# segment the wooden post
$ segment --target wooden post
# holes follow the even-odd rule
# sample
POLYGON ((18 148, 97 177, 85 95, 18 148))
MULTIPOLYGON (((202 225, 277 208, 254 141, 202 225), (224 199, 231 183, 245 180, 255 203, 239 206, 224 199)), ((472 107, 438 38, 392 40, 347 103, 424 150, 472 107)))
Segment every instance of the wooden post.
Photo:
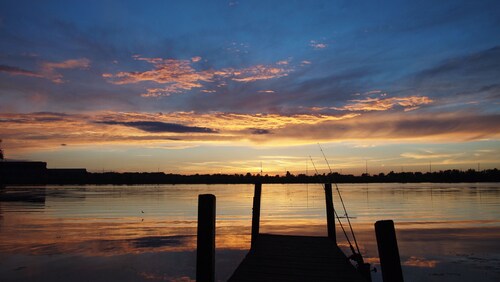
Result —
POLYGON ((372 282, 371 273, 370 264, 368 263, 364 263, 360 265, 358 265, 358 270, 361 275, 365 278, 367 282, 372 282))
POLYGON ((399 253, 395 231, 394 224, 393 220, 384 220, 375 222, 375 229, 377 241, 379 255, 382 273, 382 277, 384 282, 403 282, 403 276, 401 266, 399 253))
POLYGON ((216 208, 216 199, 214 195, 210 194, 199 195, 198 202, 198 219, 197 242, 196 278, 197 281, 206 282, 211 282, 215 281, 215 230, 216 208))
POLYGON ((260 216, 261 196, 262 184, 260 183, 256 183, 255 185, 253 202, 252 219, 252 223, 251 244, 251 250, 255 247, 257 239, 259 234, 260 216))
POLYGON ((333 203, 332 188, 332 184, 330 183, 325 183, 325 199, 326 203, 327 223, 328 237, 334 241, 335 243, 336 241, 335 218, 335 215, 333 203))

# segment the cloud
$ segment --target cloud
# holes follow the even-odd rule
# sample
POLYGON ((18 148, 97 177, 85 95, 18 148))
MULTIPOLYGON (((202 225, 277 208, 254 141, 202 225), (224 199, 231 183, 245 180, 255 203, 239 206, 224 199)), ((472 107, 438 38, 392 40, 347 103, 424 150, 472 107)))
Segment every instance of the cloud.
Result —
POLYGON ((202 58, 199 56, 194 56, 196 57, 192 57, 191 60, 193 62, 199 62, 202 58))
POLYGON ((14 114, 0 113, 0 136, 13 147, 20 148, 60 148, 60 144, 72 144, 72 147, 88 144, 103 144, 107 143, 120 144, 148 143, 150 145, 164 146, 165 142, 175 143, 180 142, 231 142, 247 140, 253 140, 252 136, 259 136, 269 134, 274 130, 295 124, 315 124, 330 120, 338 120, 355 116, 355 114, 340 116, 314 115, 293 115, 285 116, 281 115, 214 113, 176 112, 159 114, 128 112, 130 113, 114 112, 100 112, 84 114, 47 113, 14 114))
POLYGON ((325 49, 328 45, 326 43, 322 43, 315 40, 311 40, 309 46, 310 46, 317 50, 321 49, 325 49))
POLYGON ((28 124, 33 123, 53 122, 56 121, 63 121, 68 115, 64 113, 46 112, 36 112, 28 114, 9 114, 5 113, 0 115, 0 122, 5 123, 23 124, 24 123, 28 124))
POLYGON ((43 63, 41 67, 41 71, 44 77, 51 80, 55 83, 63 83, 63 75, 57 72, 58 69, 85 69, 89 68, 90 64, 90 60, 84 58, 79 59, 72 59, 60 62, 47 62, 43 63))
POLYGON ((180 133, 213 133, 217 131, 211 129, 203 127, 187 126, 179 124, 149 121, 134 121, 130 122, 108 121, 99 121, 98 123, 106 124, 111 125, 121 125, 136 128, 146 132, 155 133, 167 132, 180 133))
POLYGON ((456 57, 446 60, 435 66, 427 69, 421 72, 417 75, 417 80, 423 80, 430 79, 439 80, 442 75, 450 75, 463 76, 464 74, 468 75, 483 75, 487 73, 493 74, 499 72, 498 68, 500 65, 500 46, 495 46, 495 47, 471 54, 456 57))
POLYGON ((304 66, 312 64, 312 62, 307 60, 303 60, 302 62, 301 60, 301 66, 304 66))
POLYGON ((41 74, 31 71, 16 67, 9 66, 5 65, 0 65, 0 72, 4 72, 9 74, 12 75, 18 75, 36 77, 43 77, 41 74))
POLYGON ((84 58, 80 59, 72 59, 61 62, 56 63, 54 62, 47 62, 42 65, 42 68, 50 72, 55 70, 58 69, 68 69, 83 68, 81 69, 87 68, 90 66, 90 62, 87 58, 84 58))
POLYGON ((286 76, 290 70, 280 67, 267 66, 263 65, 258 65, 238 70, 234 69, 231 70, 232 76, 232 81, 245 82, 251 82, 259 80, 264 80, 286 76))
POLYGON ((8 73, 12 75, 18 75, 49 79, 50 80, 55 83, 63 83, 63 75, 56 70, 61 69, 87 69, 90 65, 90 61, 84 57, 80 59, 72 59, 60 62, 46 62, 42 63, 38 72, 26 70, 21 68, 3 65, 0 65, 0 72, 4 72, 8 73))
POLYGON ((173 93, 178 93, 195 88, 202 87, 201 82, 206 82, 211 81, 214 77, 214 73, 208 72, 197 72, 191 65, 191 60, 182 60, 155 58, 143 58, 135 55, 134 59, 144 61, 154 65, 154 69, 152 70, 141 72, 119 72, 113 75, 108 73, 103 74, 103 77, 108 79, 109 82, 120 85, 123 84, 129 84, 147 81, 151 81, 160 84, 168 84, 167 86, 160 88, 151 88, 147 89, 147 93, 143 94, 144 97, 150 97, 167 96, 173 93))
POLYGON ((432 97, 439 97, 445 99, 443 102, 445 106, 457 105, 459 106, 469 102, 482 102, 487 104, 496 99, 500 94, 498 86, 498 77, 500 77, 500 45, 495 47, 477 52, 459 56, 452 57, 413 75, 401 82, 403 87, 419 93, 432 93, 432 97))
POLYGON ((266 155, 264 156, 259 156, 260 159, 265 159, 278 160, 282 159, 297 160, 304 160, 304 157, 287 156, 283 155, 266 155))
MULTIPOLYGON (((498 122, 500 115, 473 115, 467 112, 451 114, 431 114, 421 115, 414 113, 386 113, 372 112, 364 114, 352 113, 342 115, 310 114, 283 115, 279 114, 256 114, 176 112, 158 114, 134 112, 97 112, 85 114, 33 113, 29 114, 0 114, 0 135, 9 148, 60 148, 62 144, 71 144, 72 148, 87 144, 94 146, 100 144, 121 144, 126 145, 137 144, 161 147, 167 144, 194 145, 198 142, 221 143, 248 142, 256 144, 281 145, 308 144, 319 142, 328 142, 358 140, 365 142, 381 140, 385 142, 456 142, 499 138, 500 126, 498 122)), ((416 158, 425 157, 410 152, 402 157, 416 158)))
POLYGON ((200 60, 202 57, 194 57, 190 60, 165 59, 161 58, 145 58, 137 55, 132 58, 141 61, 146 61, 155 67, 151 70, 140 72, 119 72, 115 74, 107 73, 101 75, 111 83, 120 85, 125 84, 130 84, 142 82, 153 82, 164 86, 159 87, 149 88, 140 96, 147 97, 155 97, 168 96, 174 93, 181 93, 196 88, 202 88, 206 83, 217 82, 228 80, 245 83, 282 77, 287 75, 292 69, 280 61, 274 65, 258 65, 240 69, 234 68, 211 69, 199 70, 195 69, 192 64, 200 60))
POLYGON ((325 122, 312 125, 296 125, 274 130, 273 135, 274 139, 284 138, 292 140, 298 138, 304 141, 321 140, 329 141, 336 140, 381 140, 392 141, 433 142, 440 142, 453 140, 455 142, 496 138, 500 137, 500 126, 497 122, 500 116, 496 114, 475 115, 467 112, 457 112, 452 114, 432 113, 424 115, 404 113, 386 113, 382 114, 375 112, 362 115, 355 118, 329 122, 325 122))
MULTIPOLYGON (((332 109, 344 111, 385 111, 391 109, 395 106, 398 105, 404 108, 405 111, 409 111, 417 109, 422 105, 430 104, 434 101, 428 97, 424 96, 410 96, 408 97, 403 97, 381 98, 369 98, 358 100, 350 100, 351 103, 346 105, 342 107, 333 107, 332 109)), ((376 93, 374 92, 369 94, 376 93)))
POLYGON ((229 131, 245 131, 249 129, 257 128, 261 130, 273 130, 283 128, 294 125, 312 125, 330 121, 337 121, 345 119, 350 119, 355 117, 359 114, 333 115, 307 114, 295 114, 291 115, 273 114, 249 114, 227 113, 211 113, 209 114, 198 114, 199 122, 211 124, 222 128, 229 131))
POLYGON ((381 94, 383 95, 383 94, 381 90, 370 90, 372 91, 368 91, 364 93, 362 94, 364 95, 368 95, 366 96, 373 95, 377 95, 381 94))
POLYGON ((401 154, 401 156, 405 158, 420 159, 433 159, 450 158, 456 156, 456 153, 455 155, 449 154, 444 154, 434 153, 430 151, 426 151, 426 152, 415 153, 413 152, 409 152, 401 154))
POLYGON ((264 129, 257 129, 253 128, 255 129, 250 129, 251 133, 251 134, 262 135, 270 134, 271 133, 270 130, 264 129))

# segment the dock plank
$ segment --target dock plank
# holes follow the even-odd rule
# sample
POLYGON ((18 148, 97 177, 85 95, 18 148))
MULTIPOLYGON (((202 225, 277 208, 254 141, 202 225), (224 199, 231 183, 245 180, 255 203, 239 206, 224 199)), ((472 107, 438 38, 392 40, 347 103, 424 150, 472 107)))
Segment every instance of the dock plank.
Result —
POLYGON ((334 242, 327 237, 295 236, 263 234, 259 234, 254 247, 245 257, 228 281, 338 281, 367 282, 355 269, 349 262, 347 258, 334 242))

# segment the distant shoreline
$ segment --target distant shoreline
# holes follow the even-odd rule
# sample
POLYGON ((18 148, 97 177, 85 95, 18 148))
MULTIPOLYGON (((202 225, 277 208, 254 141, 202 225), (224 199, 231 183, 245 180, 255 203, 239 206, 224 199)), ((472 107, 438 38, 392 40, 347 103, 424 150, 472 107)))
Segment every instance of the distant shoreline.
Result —
MULTIPOLYGON (((42 188, 46 186, 69 186, 73 185, 84 186, 144 186, 167 185, 179 186, 184 185, 253 185, 256 183, 131 183, 127 184, 121 183, 57 183, 47 183, 43 184, 0 184, 0 189, 7 187, 22 187, 29 186, 38 187, 42 188)), ((462 183, 466 184, 481 183, 500 183, 500 181, 479 181, 475 182, 344 182, 342 183, 336 182, 336 184, 426 184, 424 183, 433 184, 458 184, 462 183)), ((264 184, 275 184, 279 185, 283 184, 317 184, 322 185, 325 183, 323 182, 297 183, 299 182, 289 183, 284 182, 282 183, 266 183, 258 182, 264 184)))
POLYGON ((72 184, 109 185, 174 184, 245 184, 262 183, 266 184, 321 183, 465 183, 488 182, 500 182, 500 172, 497 168, 479 171, 471 170, 462 171, 458 170, 449 170, 434 172, 391 172, 387 174, 382 173, 374 175, 364 174, 360 176, 336 173, 308 175, 302 174, 295 175, 288 172, 285 176, 276 175, 242 174, 196 174, 192 175, 168 174, 161 172, 130 172, 120 173, 114 172, 90 173, 83 169, 75 170, 68 169, 54 170, 48 170, 39 174, 15 173, 0 173, 0 184, 7 185, 64 185, 72 184))

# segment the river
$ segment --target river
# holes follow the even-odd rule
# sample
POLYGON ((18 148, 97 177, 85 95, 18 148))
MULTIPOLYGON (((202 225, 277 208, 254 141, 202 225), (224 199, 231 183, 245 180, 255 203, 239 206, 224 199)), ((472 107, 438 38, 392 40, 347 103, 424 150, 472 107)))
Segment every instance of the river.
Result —
MULTIPOLYGON (((196 247, 197 195, 209 193, 217 196, 216 280, 225 281, 231 274, 248 251, 250 239, 253 185, 165 185, 97 186, 80 186, 8 187, 2 191, 8 200, 0 201, 0 276, 2 281, 189 281, 195 280, 196 247)), ((451 184, 419 183, 415 184, 343 184, 339 185, 362 254, 378 271, 372 273, 373 281, 382 281, 373 224, 378 220, 392 219, 395 223, 405 281, 500 281, 500 183, 467 183, 451 184)), ((318 184, 263 184, 260 232, 266 233, 326 236, 325 200, 322 186, 318 184)), ((346 253, 350 252, 341 228, 337 228, 338 243, 346 253)), ((335 208, 342 214, 338 195, 334 193, 335 208)))

